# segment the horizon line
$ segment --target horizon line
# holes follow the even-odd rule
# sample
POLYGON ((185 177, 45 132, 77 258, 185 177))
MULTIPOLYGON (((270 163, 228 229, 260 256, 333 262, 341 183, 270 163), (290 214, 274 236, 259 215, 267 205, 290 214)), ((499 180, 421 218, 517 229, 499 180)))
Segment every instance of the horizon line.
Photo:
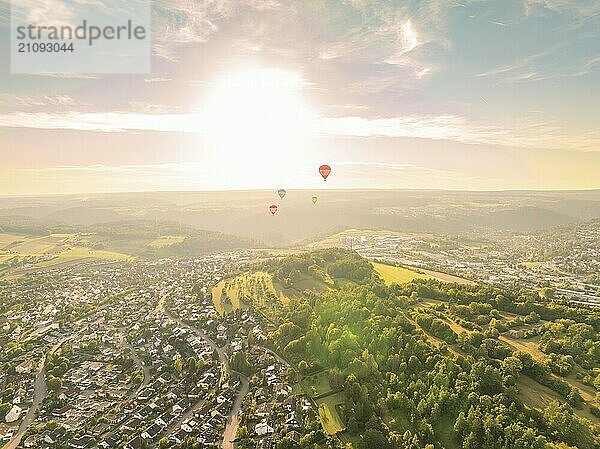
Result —
MULTIPOLYGON (((508 193, 527 192, 538 193, 549 192, 547 193, 560 192, 564 193, 573 192, 589 192, 600 191, 600 185, 599 187, 583 188, 561 188, 547 189, 525 188, 499 189, 456 189, 434 188, 427 189, 417 188, 343 188, 325 189, 321 188, 317 189, 303 188, 287 188, 286 191, 309 191, 313 192, 334 191, 369 192, 374 192, 378 191, 385 192, 402 191, 425 192, 444 192, 467 193, 508 193)), ((58 192, 42 193, 0 193, 0 198, 13 198, 63 196, 96 195, 149 194, 171 194, 210 193, 260 192, 266 192, 277 191, 278 188, 266 189, 268 188, 253 188, 243 189, 236 188, 232 189, 183 190, 143 190, 95 192, 80 192, 62 193, 58 192)))

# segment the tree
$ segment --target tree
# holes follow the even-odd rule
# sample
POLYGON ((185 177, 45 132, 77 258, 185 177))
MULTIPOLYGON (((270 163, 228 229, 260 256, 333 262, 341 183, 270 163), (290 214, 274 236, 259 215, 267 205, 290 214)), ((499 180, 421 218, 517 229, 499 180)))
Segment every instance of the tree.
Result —
POLYGON ((51 375, 47 381, 47 385, 49 389, 55 392, 59 392, 62 387, 62 382, 60 378, 52 376, 51 375))
POLYGON ((554 289, 547 287, 541 289, 539 294, 541 299, 552 299, 556 296, 555 295, 554 289))
POLYGON ((181 374, 183 369, 183 363, 181 359, 179 358, 174 361, 173 366, 175 370, 178 374, 181 374))

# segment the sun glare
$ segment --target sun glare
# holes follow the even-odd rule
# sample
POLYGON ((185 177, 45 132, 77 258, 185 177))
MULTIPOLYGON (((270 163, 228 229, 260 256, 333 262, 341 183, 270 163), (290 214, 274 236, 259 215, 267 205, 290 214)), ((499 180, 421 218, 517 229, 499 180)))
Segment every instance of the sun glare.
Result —
POLYGON ((289 178, 284 169, 292 169, 309 133, 312 114, 303 97, 306 81, 297 73, 277 69, 264 68, 258 69, 233 71, 227 74, 214 85, 203 102, 202 109, 205 120, 205 138, 215 167, 226 167, 223 171, 217 168, 219 181, 231 186, 245 187, 252 186, 273 187, 289 178), (273 170, 274 165, 280 169, 273 170))

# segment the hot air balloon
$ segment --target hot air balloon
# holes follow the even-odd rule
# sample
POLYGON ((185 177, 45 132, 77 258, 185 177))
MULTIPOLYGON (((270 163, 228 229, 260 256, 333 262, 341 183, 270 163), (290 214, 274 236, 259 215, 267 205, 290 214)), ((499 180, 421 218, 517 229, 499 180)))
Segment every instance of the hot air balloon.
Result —
POLYGON ((287 193, 285 189, 279 189, 277 192, 281 199, 283 199, 285 197, 286 193, 287 193))
POLYGON ((325 182, 331 171, 331 167, 328 165, 322 165, 319 167, 319 171, 325 182))
POLYGON ((269 206, 269 210, 273 216, 274 214, 275 216, 275 212, 276 213, 278 209, 277 205, 275 205, 273 204, 269 206))
POLYGON ((317 204, 316 203, 318 199, 318 197, 316 196, 312 196, 311 201, 312 199, 313 204, 317 204))

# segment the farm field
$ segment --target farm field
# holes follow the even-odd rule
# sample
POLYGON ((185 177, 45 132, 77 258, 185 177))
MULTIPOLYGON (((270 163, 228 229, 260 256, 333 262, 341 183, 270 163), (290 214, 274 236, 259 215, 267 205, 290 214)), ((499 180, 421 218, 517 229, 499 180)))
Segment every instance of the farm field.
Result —
POLYGON ((371 262, 374 268, 387 284, 398 283, 406 283, 418 279, 436 279, 435 277, 417 272, 403 267, 399 267, 375 262, 371 262))
POLYGON ((3 233, 0 233, 0 248, 3 248, 11 243, 23 240, 26 237, 19 235, 3 233))
MULTIPOLYGON (((528 376, 521 375, 517 382, 517 387, 519 391, 519 395, 523 402, 527 406, 541 410, 553 401, 563 402, 561 396, 548 387, 540 384, 528 376)), ((586 405, 581 409, 573 408, 576 414, 593 422, 597 422, 598 418, 591 414, 588 407, 586 405)))
POLYGON ((179 243, 183 242, 186 238, 183 236, 162 236, 148 243, 148 246, 155 248, 161 248, 173 245, 179 243))
POLYGON ((504 334, 498 338, 500 340, 512 347, 516 350, 520 350, 529 353, 534 359, 539 360, 543 360, 549 358, 539 348, 536 339, 521 340, 504 336, 504 334))
POLYGON ((284 304, 288 304, 289 298, 282 292, 277 290, 274 285, 270 274, 263 272, 256 272, 242 275, 234 278, 221 281, 216 286, 212 288, 212 299, 216 310, 222 315, 231 311, 245 307, 245 303, 252 301, 259 306, 264 303, 266 295, 271 295, 278 298, 284 304))
POLYGON ((42 255, 56 252, 60 252, 63 246, 77 237, 75 235, 67 234, 52 234, 42 237, 30 237, 16 238, 11 242, 4 245, 4 249, 16 253, 23 255, 42 255))
POLYGON ((345 396, 343 391, 334 391, 331 386, 329 380, 329 372, 325 370, 316 373, 307 375, 298 383, 294 385, 293 393, 298 394, 305 394, 313 400, 318 406, 318 414, 324 431, 329 435, 334 435, 345 430, 345 426, 338 412, 338 406, 344 404, 345 400, 345 396))
POLYGON ((432 279, 450 283, 455 283, 463 285, 475 285, 475 282, 456 276, 440 272, 420 268, 414 269, 399 266, 395 266, 377 262, 371 262, 376 271, 381 275, 384 280, 388 285, 392 283, 405 283, 417 279, 432 279))
POLYGON ((345 430, 345 426, 337 410, 338 406, 344 404, 345 400, 344 393, 340 392, 323 397, 316 400, 318 407, 318 415, 324 430, 329 435, 334 435, 345 430))
POLYGON ((128 255, 115 252, 101 250, 97 250, 81 247, 75 247, 62 252, 52 259, 35 264, 34 267, 39 268, 49 267, 66 263, 89 259, 108 261, 121 261, 134 260, 133 256, 128 255))
POLYGON ((424 274, 432 277, 441 281, 451 283, 456 283, 462 285, 473 285, 477 284, 473 281, 463 278, 449 274, 422 268, 417 269, 424 274))

